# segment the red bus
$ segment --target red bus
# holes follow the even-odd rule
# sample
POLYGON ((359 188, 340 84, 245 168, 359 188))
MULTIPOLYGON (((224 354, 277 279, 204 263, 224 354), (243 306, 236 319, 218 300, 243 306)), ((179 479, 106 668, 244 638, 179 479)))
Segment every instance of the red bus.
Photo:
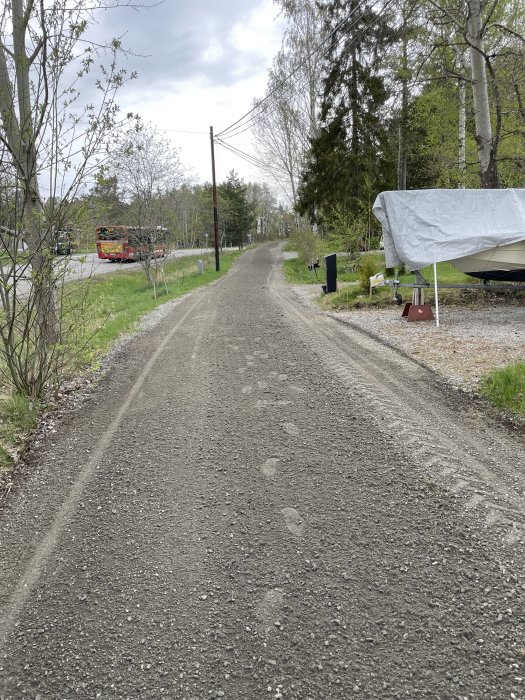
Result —
POLYGON ((169 233, 165 227, 134 227, 117 225, 119 226, 97 226, 96 231, 98 258, 112 261, 135 260, 156 257, 163 257, 167 254, 169 233))

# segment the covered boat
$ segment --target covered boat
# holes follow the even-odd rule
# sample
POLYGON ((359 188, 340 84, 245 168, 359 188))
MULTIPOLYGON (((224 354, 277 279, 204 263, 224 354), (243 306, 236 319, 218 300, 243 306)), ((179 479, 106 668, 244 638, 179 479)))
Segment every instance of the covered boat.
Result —
POLYGON ((525 189, 481 190, 436 190, 389 191, 378 194, 372 211, 382 224, 386 267, 392 267, 404 264, 408 270, 414 271, 433 263, 449 261, 466 274, 486 280, 525 281, 525 189))
POLYGON ((451 260, 451 264, 461 271, 471 276, 484 280, 518 281, 525 282, 525 240, 512 244, 497 246, 474 254, 451 260))

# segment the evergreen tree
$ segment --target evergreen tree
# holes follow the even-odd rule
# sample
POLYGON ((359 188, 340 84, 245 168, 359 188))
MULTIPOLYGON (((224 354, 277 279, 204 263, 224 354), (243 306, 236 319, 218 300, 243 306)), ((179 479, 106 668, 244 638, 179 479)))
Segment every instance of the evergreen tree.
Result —
POLYGON ((303 175, 298 207, 300 213, 308 213, 314 218, 327 217, 333 207, 343 204, 351 211, 358 212, 364 182, 375 182, 377 191, 395 183, 395 159, 390 150, 385 112, 385 105, 388 95, 381 69, 381 61, 386 45, 395 38, 381 12, 375 12, 370 5, 353 0, 349 3, 342 0, 329 0, 324 4, 330 47, 325 58, 325 71, 324 90, 321 108, 319 133, 312 141, 308 165, 303 175))
POLYGON ((224 232, 227 242, 240 248, 244 246, 249 234, 254 230, 255 220, 255 204, 249 200, 248 193, 248 188, 233 170, 229 174, 227 181, 219 186, 219 192, 223 201, 223 205, 220 217, 224 226, 224 232))

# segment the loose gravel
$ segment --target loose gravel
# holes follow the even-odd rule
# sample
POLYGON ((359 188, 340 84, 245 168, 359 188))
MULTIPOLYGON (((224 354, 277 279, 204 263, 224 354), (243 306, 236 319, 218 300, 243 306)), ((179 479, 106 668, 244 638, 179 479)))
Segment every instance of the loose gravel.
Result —
MULTIPOLYGON (((375 336, 378 340, 404 352, 435 370, 449 383, 468 392, 477 392, 480 380, 494 369, 525 360, 523 348, 525 344, 525 306, 511 304, 485 304, 481 295, 476 306, 445 306, 441 308, 439 328, 435 321, 409 322, 401 317, 402 307, 393 305, 386 309, 360 309, 328 312, 334 317, 375 336)), ((299 285, 293 288, 300 299, 311 304, 319 297, 320 289, 319 285, 299 285)))
POLYGON ((517 467, 525 456, 522 443, 436 379, 428 370, 299 300, 281 278, 278 254, 271 245, 246 252, 230 275, 213 287, 189 296, 125 346, 78 413, 33 454, 33 471, 12 495, 0 516, 0 695, 4 700, 82 698, 156 700, 163 697, 180 700, 291 698, 306 700, 390 699, 523 700, 525 671, 524 478, 517 467))

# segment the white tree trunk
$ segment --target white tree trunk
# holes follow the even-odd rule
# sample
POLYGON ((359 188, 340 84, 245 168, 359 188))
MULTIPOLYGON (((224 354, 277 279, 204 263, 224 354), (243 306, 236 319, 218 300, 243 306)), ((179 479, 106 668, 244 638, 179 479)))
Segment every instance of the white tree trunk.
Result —
POLYGON ((467 5, 469 16, 467 27, 467 37, 470 47, 471 71, 475 122, 477 149, 480 165, 480 172, 481 184, 483 188, 498 188, 498 182, 491 122, 487 77, 483 41, 482 0, 467 0, 467 5))
POLYGON ((465 188, 466 178, 466 83, 464 79, 460 79, 458 84, 459 100, 458 140, 458 157, 459 167, 458 188, 463 189, 465 188))

